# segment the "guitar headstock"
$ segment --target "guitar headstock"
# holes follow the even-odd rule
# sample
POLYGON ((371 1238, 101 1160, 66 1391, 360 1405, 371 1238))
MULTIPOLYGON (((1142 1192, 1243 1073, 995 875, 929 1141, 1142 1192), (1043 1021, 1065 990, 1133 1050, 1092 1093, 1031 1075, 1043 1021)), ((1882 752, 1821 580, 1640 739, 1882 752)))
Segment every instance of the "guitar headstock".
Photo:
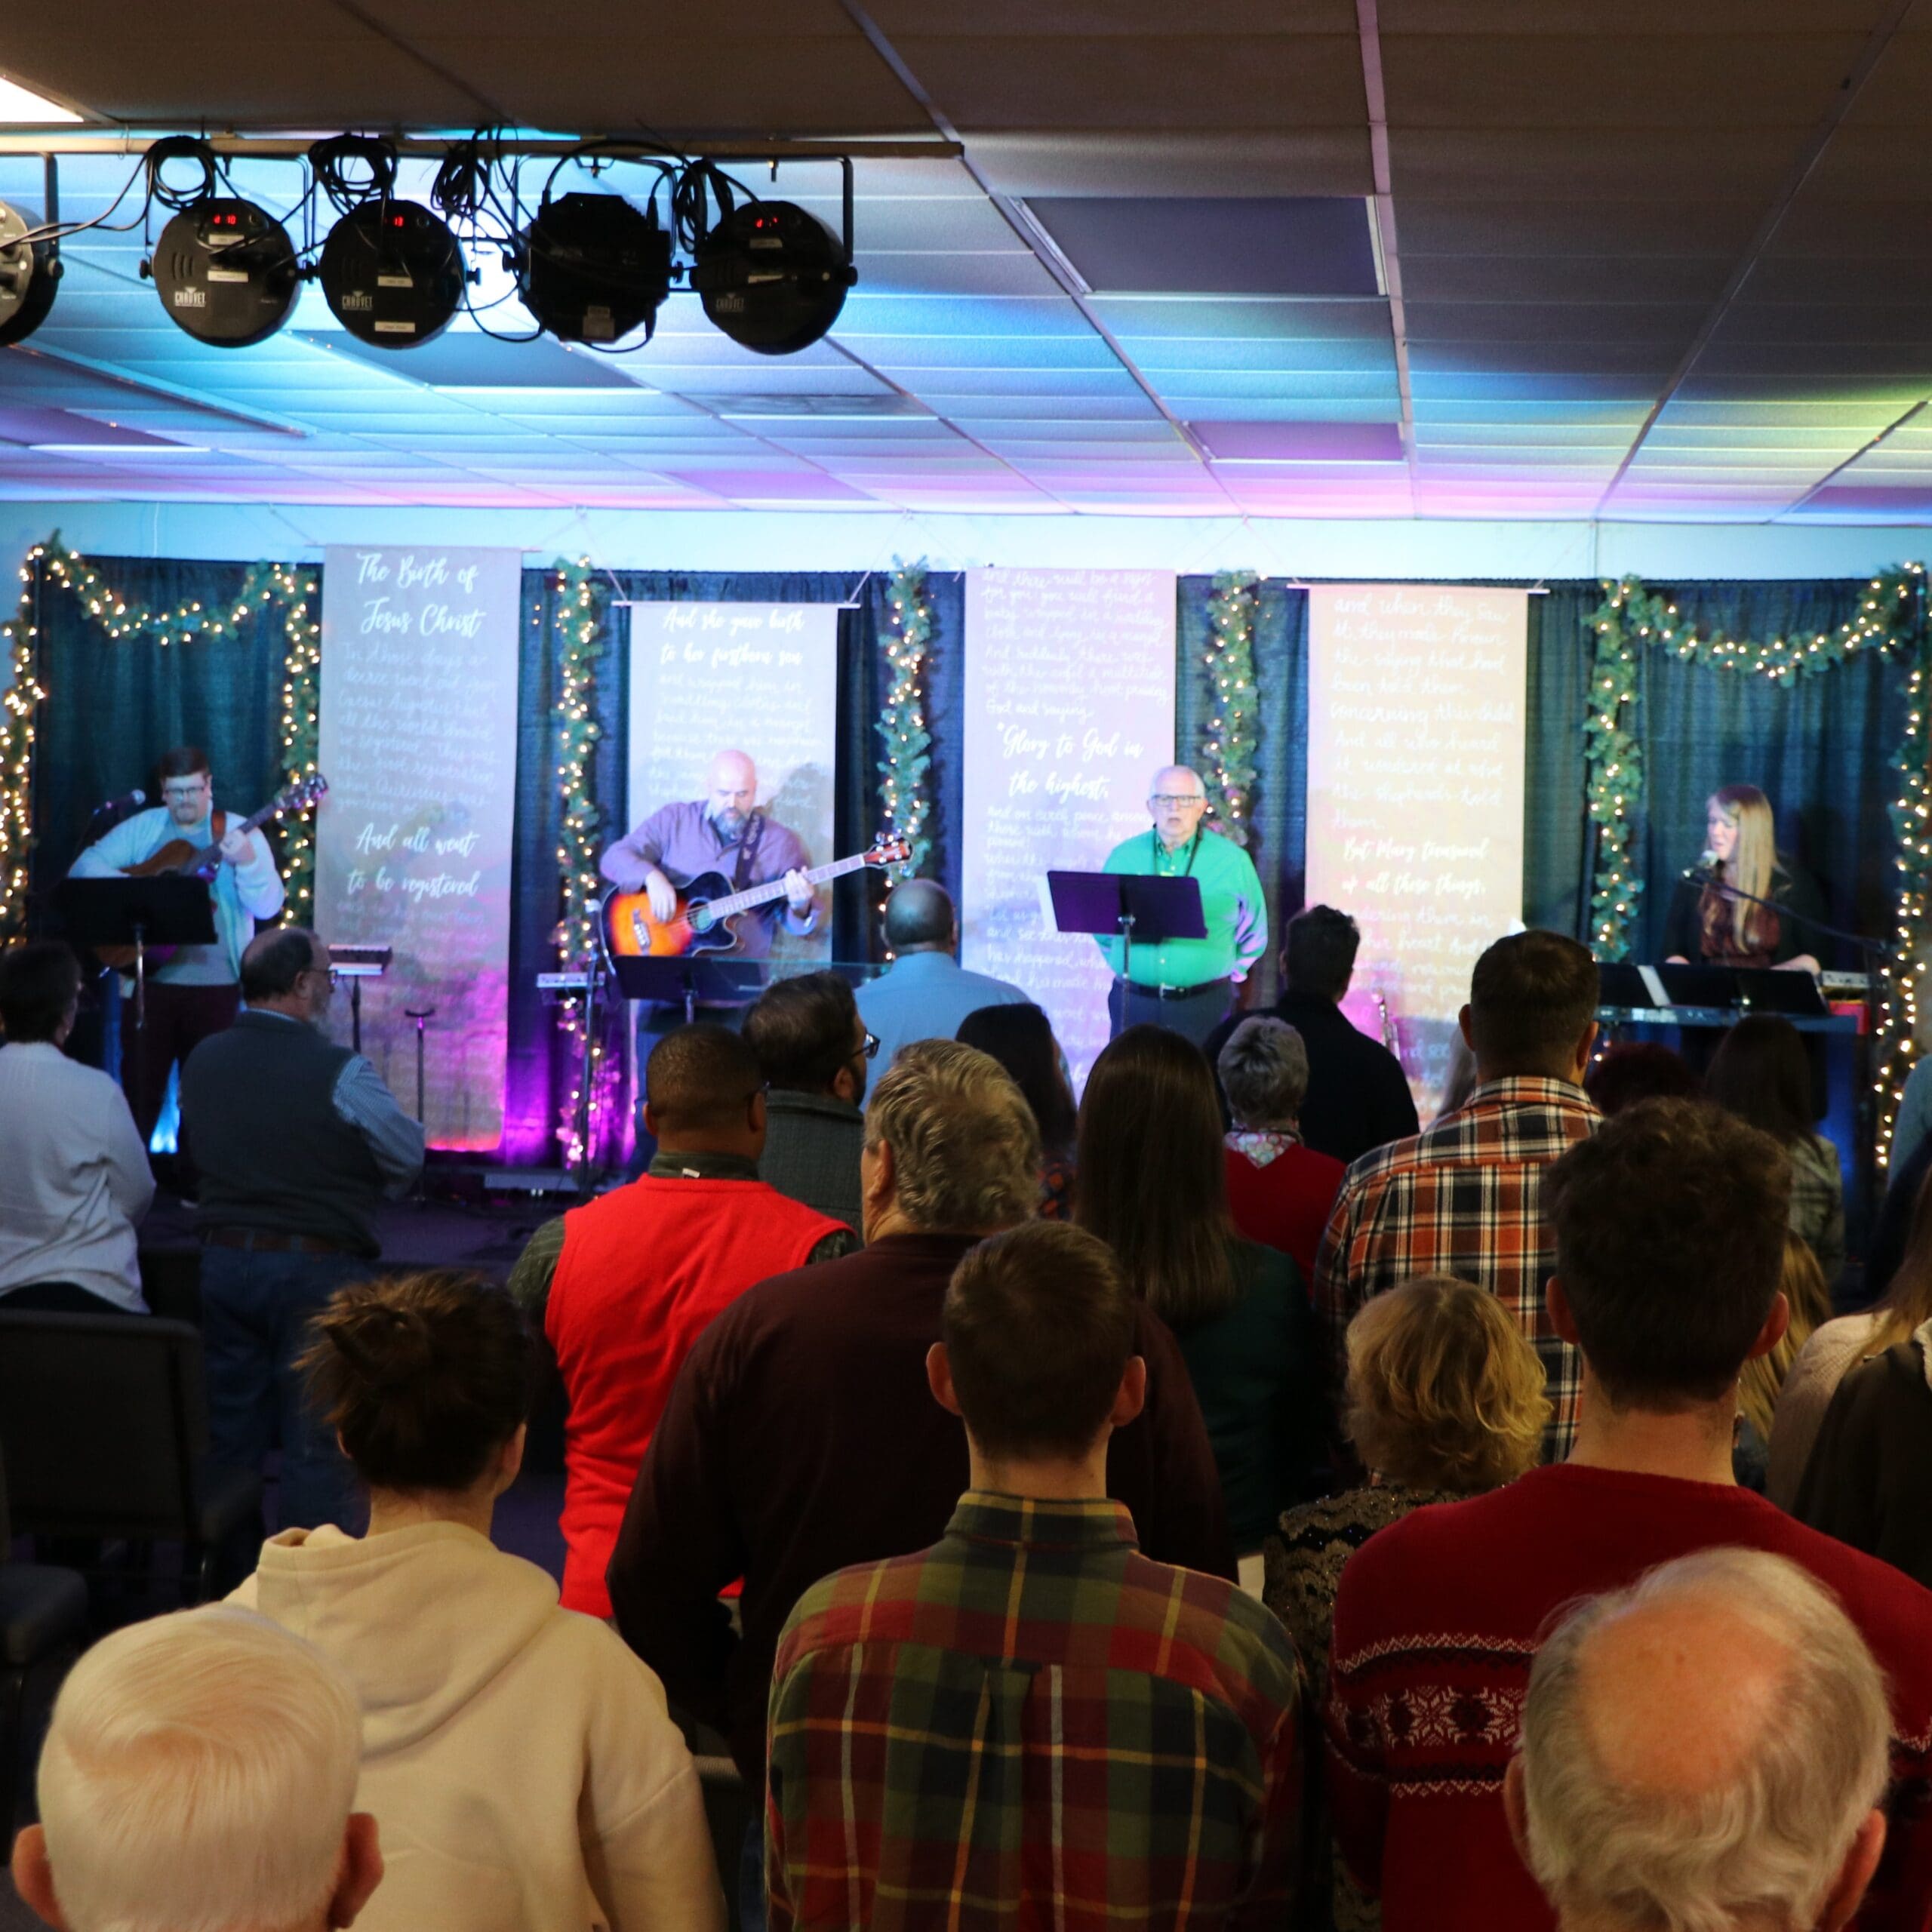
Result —
POLYGON ((864 855, 864 862, 868 866, 883 867, 904 862, 910 857, 912 848, 909 841, 897 834, 878 837, 864 855))
POLYGON ((277 816, 286 812, 306 811, 318 803, 330 790, 327 780, 317 772, 290 784, 277 796, 273 809, 277 816))

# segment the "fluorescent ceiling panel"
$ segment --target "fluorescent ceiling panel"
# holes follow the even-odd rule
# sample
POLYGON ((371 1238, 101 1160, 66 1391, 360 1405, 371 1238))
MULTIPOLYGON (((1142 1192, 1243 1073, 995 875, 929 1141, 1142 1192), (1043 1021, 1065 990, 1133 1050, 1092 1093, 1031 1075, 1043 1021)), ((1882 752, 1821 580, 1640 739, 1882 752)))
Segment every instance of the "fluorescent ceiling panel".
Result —
POLYGON ((345 332, 315 332, 300 338, 397 377, 437 388, 511 389, 635 389, 638 384, 611 358, 575 352, 548 336, 530 341, 507 341, 471 331, 451 331, 403 351, 386 350, 363 342, 345 332))
POLYGON ((1212 457, 1222 462, 1307 461, 1324 463, 1401 462, 1404 458, 1400 426, 1392 422, 1304 421, 1196 421, 1189 426, 1212 457))
POLYGON ((1374 297, 1381 292, 1367 202, 1352 197, 1119 198, 1045 197, 1026 204, 1059 250, 1092 290, 1102 292, 1263 294, 1306 297, 1374 297))

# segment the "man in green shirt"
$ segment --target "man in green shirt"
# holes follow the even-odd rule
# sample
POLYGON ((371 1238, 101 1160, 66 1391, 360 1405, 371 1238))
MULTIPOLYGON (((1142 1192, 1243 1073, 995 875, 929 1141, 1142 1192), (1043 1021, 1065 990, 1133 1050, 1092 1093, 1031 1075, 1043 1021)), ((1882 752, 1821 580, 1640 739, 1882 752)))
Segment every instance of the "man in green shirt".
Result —
POLYGON ((1176 764, 1157 772, 1147 804, 1153 823, 1149 831, 1124 841, 1108 855, 1103 869, 1114 874, 1195 878, 1200 887, 1206 937, 1133 944, 1126 978, 1121 977, 1123 944, 1117 937, 1097 940, 1116 974, 1108 1001, 1112 1035, 1130 1026, 1148 1022, 1178 1032, 1200 1045, 1229 1012, 1238 986, 1267 948, 1268 933, 1265 899, 1254 865, 1241 847, 1202 824, 1207 803, 1203 780, 1192 768, 1176 764))

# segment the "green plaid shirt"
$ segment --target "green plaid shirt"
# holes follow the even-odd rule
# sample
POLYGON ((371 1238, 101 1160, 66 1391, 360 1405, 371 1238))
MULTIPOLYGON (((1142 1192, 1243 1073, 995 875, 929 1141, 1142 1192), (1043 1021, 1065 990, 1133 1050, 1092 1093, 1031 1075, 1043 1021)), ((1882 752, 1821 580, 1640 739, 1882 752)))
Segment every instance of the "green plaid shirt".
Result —
POLYGON ((1281 1928, 1290 1919, 1299 1807, 1296 1656, 1284 1629, 1260 1604, 1223 1580, 1153 1562, 1140 1555, 1127 1509, 1107 1500, 1054 1503, 974 1491, 963 1498, 939 1544, 912 1555, 840 1571, 808 1589, 792 1611, 778 1645, 770 1707, 766 1852, 772 1927, 888 1932, 940 1926, 958 1932, 1138 1932, 1138 1928, 1281 1928))

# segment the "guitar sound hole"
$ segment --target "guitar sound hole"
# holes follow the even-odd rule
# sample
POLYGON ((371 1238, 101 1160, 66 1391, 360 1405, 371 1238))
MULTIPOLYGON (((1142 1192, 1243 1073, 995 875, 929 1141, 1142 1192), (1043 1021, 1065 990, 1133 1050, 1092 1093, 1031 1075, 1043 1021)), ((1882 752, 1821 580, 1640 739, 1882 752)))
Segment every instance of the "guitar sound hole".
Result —
POLYGON ((709 907, 702 903, 688 907, 686 916, 687 923, 694 934, 702 934, 709 931, 713 922, 709 907))

